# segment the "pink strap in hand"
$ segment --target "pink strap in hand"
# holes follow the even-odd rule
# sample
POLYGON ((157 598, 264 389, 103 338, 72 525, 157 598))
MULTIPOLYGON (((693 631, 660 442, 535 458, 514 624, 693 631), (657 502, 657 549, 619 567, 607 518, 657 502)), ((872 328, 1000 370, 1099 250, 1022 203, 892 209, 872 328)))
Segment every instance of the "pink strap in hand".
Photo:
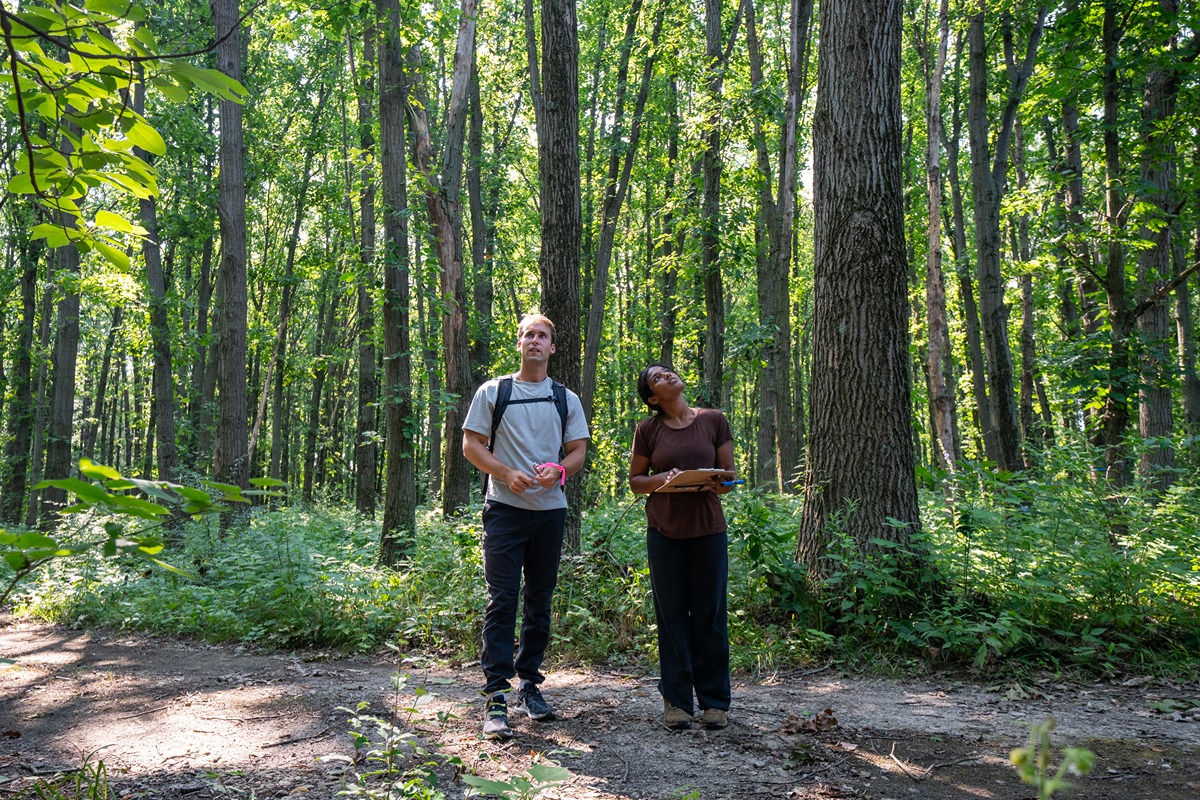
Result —
POLYGON ((565 468, 560 464, 553 462, 546 462, 536 466, 539 470, 546 467, 554 467, 560 470, 561 476, 560 481, 560 485, 565 486, 565 468))

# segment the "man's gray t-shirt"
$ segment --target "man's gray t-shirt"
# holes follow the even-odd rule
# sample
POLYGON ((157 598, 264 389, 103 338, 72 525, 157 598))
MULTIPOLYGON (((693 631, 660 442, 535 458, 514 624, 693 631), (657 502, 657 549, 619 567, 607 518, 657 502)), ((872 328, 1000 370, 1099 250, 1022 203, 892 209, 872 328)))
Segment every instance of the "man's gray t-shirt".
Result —
MULTIPOLYGON (((493 452, 497 459, 507 465, 534 475, 534 465, 558 461, 562 443, 590 438, 580 399, 573 391, 567 390, 567 418, 564 430, 558 408, 553 401, 552 381, 549 377, 540 382, 523 382, 513 375, 512 393, 497 431, 493 452), (517 404, 511 401, 537 398, 549 401, 517 404)), ((547 490, 536 484, 516 496, 504 483, 493 476, 488 481, 487 500, 531 510, 550 510, 566 507, 566 496, 557 485, 547 490)), ((462 428, 488 437, 491 432, 492 415, 497 396, 500 379, 492 379, 481 385, 475 394, 462 428)))

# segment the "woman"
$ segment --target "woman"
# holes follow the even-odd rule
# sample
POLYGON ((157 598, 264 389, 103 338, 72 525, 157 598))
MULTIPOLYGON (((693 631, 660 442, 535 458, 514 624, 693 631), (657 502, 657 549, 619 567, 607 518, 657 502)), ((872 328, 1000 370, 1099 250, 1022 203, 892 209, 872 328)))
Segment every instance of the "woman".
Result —
POLYGON ((732 471, 734 464, 732 433, 725 416, 719 410, 690 408, 684 395, 685 385, 673 369, 657 362, 643 369, 637 380, 638 393, 655 414, 639 423, 634 436, 628 483, 633 492, 647 495, 647 547, 657 624, 660 664, 659 690, 664 699, 664 724, 671 729, 689 728, 694 713, 693 692, 701 712, 701 722, 708 728, 725 728, 731 698, 727 612, 728 565, 726 524, 718 495, 733 489, 715 477, 698 492, 656 492, 680 470, 714 467, 732 471))

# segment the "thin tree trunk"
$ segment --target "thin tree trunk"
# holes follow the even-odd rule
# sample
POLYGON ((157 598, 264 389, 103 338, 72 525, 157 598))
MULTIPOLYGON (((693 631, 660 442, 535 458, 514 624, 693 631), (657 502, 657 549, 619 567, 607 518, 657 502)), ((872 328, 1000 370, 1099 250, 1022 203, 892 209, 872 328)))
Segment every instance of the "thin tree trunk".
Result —
POLYGON ((977 426, 983 443, 983 457, 998 464, 1000 447, 987 394, 986 369, 978 310, 968 254, 963 197, 959 168, 961 132, 961 111, 959 90, 961 70, 962 36, 956 41, 956 61, 951 134, 943 137, 943 145, 947 152, 948 179, 951 192, 952 214, 952 249, 963 310, 967 357, 971 372, 972 393, 975 403, 977 426))
MULTIPOLYGON (((140 200, 141 225, 148 232, 142 243, 142 254, 145 265, 150 315, 150 333, 154 358, 152 383, 153 411, 158 416, 152 418, 152 426, 157 437, 157 480, 174 482, 178 478, 179 458, 174 415, 175 404, 174 377, 168 309, 167 283, 164 276, 159 239, 156 198, 151 197, 140 200)), ((138 113, 144 113, 145 85, 139 82, 135 91, 135 107, 138 113)), ((150 153, 135 148, 135 153, 145 160, 150 160, 150 153)))
MULTIPOLYGON (((445 460, 442 501, 443 514, 448 517, 457 513, 469 503, 471 467, 462 452, 462 423, 470 403, 470 372, 467 323, 467 302, 462 260, 462 219, 460 189, 471 69, 475 36, 475 0, 462 0, 451 101, 447 110, 445 135, 440 170, 436 176, 433 170, 433 147, 424 106, 419 103, 408 103, 407 112, 416 142, 416 165, 426 180, 426 207, 434 233, 438 263, 441 268, 441 292, 445 309, 442 316, 443 357, 445 361, 446 392, 455 399, 447 406, 444 434, 445 460)), ((419 48, 410 50, 411 82, 419 87, 421 79, 419 48)))
POLYGON ((699 401, 704 406, 719 408, 723 406, 725 313, 720 254, 720 198, 722 169, 720 128, 722 119, 723 71, 722 51, 721 0, 705 0, 706 63, 705 74, 706 119, 703 134, 703 195, 700 224, 701 252, 700 272, 703 284, 706 323, 703 360, 703 384, 699 401))
MULTIPOLYGON (((356 509, 361 514, 374 517, 376 498, 376 477, 378 462, 376 407, 379 396, 379 380, 376 364, 374 291, 376 280, 374 269, 375 249, 375 202, 376 188, 373 165, 375 142, 372 130, 372 113, 375 91, 374 73, 376 68, 375 27, 369 24, 363 32, 363 61, 367 68, 367 75, 357 89, 357 103, 359 146, 363 163, 360 174, 359 209, 359 273, 356 291, 358 326, 358 379, 355 460, 356 490, 356 509)), ((348 47, 353 70, 353 47, 348 47)))
POLYGON ((1030 35, 1023 63, 1010 70, 1008 95, 995 138, 994 153, 989 151, 988 100, 987 76, 988 72, 984 5, 982 2, 969 22, 970 66, 969 123, 973 189, 974 193, 978 276, 983 339, 986 350, 992 420, 998 433, 999 467, 1012 472, 1022 467, 1012 361, 1008 343, 1008 309, 1004 299, 1004 282, 1000 262, 1000 207, 1005 191, 1010 145, 1017 108, 1033 69, 1034 59, 1044 24, 1047 8, 1041 7, 1030 35))
POLYGON ((672 75, 668 80, 667 91, 668 123, 668 159, 664 201, 666 208, 662 221, 662 260, 661 303, 659 318, 661 343, 659 359, 662 363, 673 364, 677 314, 676 301, 676 289, 682 252, 683 230, 677 231, 673 212, 676 205, 676 175, 678 168, 679 138, 678 89, 676 76, 672 75))
POLYGON ((3 464, 3 507, 0 511, 0 520, 8 523, 20 524, 25 503, 32 434, 37 409, 33 401, 33 347, 36 307, 38 259, 43 249, 39 242, 26 242, 19 250, 22 313, 11 378, 13 397, 8 418, 8 436, 3 464))
POLYGON ((643 116, 653 74, 654 56, 662 26, 665 4, 660 4, 643 66, 642 76, 627 140, 624 129, 625 89, 628 77, 628 65, 641 8, 641 0, 635 0, 628 14, 628 23, 622 45, 617 80, 617 92, 611 136, 612 143, 606 180, 590 305, 587 316, 587 334, 585 340, 582 382, 580 394, 586 419, 593 417, 597 373, 613 248, 620 212, 628 192, 633 163, 638 151, 643 116))
POLYGON ((925 58, 927 149, 926 157, 928 201, 926 299, 928 327, 927 367, 929 376, 929 392, 932 411, 936 456, 943 468, 950 472, 955 470, 955 450, 953 433, 954 397, 944 369, 949 343, 944 279, 942 269, 943 254, 941 224, 942 188, 941 157, 942 123, 941 100, 942 82, 948 50, 949 30, 948 0, 941 0, 937 16, 937 36, 936 55, 932 63, 925 58))
MULTIPOLYGON (((63 294, 58 304, 53 363, 53 389, 48 428, 44 474, 44 479, 64 479, 70 476, 72 468, 72 446, 79 332, 80 297, 76 288, 80 265, 79 252, 72 242, 55 250, 58 263, 55 280, 63 294)), ((43 526, 53 525, 58 511, 65 505, 66 495, 64 489, 48 488, 43 491, 41 517, 43 526)))

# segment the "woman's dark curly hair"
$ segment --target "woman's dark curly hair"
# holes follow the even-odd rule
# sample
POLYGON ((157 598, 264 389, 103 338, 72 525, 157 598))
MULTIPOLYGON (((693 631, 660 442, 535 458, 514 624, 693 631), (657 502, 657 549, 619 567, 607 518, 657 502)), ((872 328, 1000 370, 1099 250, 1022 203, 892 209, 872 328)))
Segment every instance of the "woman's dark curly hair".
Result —
POLYGON ((660 361, 655 361, 646 366, 638 375, 637 382, 637 390, 639 395, 645 404, 657 414, 662 414, 663 410, 660 406, 649 403, 653 393, 649 383, 649 373, 652 368, 660 368, 675 373, 675 370, 669 365, 660 361))

